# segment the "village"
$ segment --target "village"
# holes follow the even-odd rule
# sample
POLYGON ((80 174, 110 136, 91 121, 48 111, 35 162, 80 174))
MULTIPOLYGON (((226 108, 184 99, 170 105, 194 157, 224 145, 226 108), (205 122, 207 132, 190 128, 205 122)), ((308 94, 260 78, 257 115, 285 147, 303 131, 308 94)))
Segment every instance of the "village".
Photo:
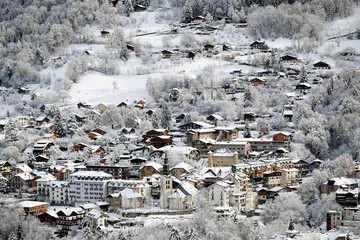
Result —
MULTIPOLYGON (((335 134, 320 124, 328 120, 320 112, 338 97, 336 88, 357 89, 355 69, 351 74, 343 73, 340 64, 360 61, 360 53, 352 48, 341 48, 335 55, 298 53, 289 43, 247 38, 247 22, 235 23, 227 19, 212 20, 199 14, 187 22, 175 23, 166 28, 146 30, 146 25, 140 30, 126 29, 123 34, 112 28, 94 29, 95 43, 70 45, 69 49, 51 57, 41 72, 53 89, 44 84, 24 84, 14 88, 0 86, 2 108, 0 110, 0 207, 19 208, 53 230, 55 239, 66 238, 71 239, 81 230, 84 239, 107 239, 115 233, 124 234, 126 240, 141 233, 141 229, 164 225, 172 233, 170 239, 195 239, 196 229, 187 230, 187 237, 175 238, 178 221, 188 222, 207 211, 215 220, 228 221, 238 226, 248 223, 252 231, 262 232, 257 239, 360 239, 359 194, 360 164, 355 160, 359 155, 355 146, 352 156, 341 149, 337 153, 329 138, 335 134), (121 47, 120 71, 107 70, 103 51, 121 47), (281 204, 284 211, 289 209, 278 229, 271 224, 270 217, 281 216, 281 204), (292 200, 301 201, 309 216, 302 216, 296 207, 291 206, 292 200), (122 34, 123 42, 117 46, 116 40, 122 34), (73 83, 66 82, 70 75, 75 79, 73 83), (58 77, 66 71, 67 80, 58 77), (225 34, 230 35, 220 40, 215 38, 225 34), (69 64, 81 60, 83 64, 75 65, 69 64), (333 149, 336 154, 336 159, 329 154, 333 149), (146 41, 154 41, 153 45, 146 45, 146 41), (277 230, 266 230, 268 225, 277 230)), ((156 14, 141 5, 133 5, 133 14, 144 15, 149 18, 156 14)), ((344 114, 356 114, 356 106, 344 114)), ((358 29, 352 37, 360 36, 358 29)), ((346 129, 344 124, 337 129, 346 129)), ((113 7, 120 3, 113 1, 113 7)))

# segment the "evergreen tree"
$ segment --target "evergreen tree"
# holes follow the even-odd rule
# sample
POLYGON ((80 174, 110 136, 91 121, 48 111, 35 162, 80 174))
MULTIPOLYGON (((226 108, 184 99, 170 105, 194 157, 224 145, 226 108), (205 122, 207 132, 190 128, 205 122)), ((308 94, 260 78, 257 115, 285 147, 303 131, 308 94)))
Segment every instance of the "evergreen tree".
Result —
POLYGON ((158 114, 154 112, 152 118, 152 125, 154 129, 158 129, 159 127, 159 119, 158 114))
POLYGON ((133 11, 133 8, 131 0, 125 0, 125 13, 128 18, 133 11))
POLYGON ((178 230, 173 226, 172 229, 171 234, 170 232, 169 240, 180 240, 181 238, 178 230))
POLYGON ((76 132, 77 134, 77 132, 79 129, 76 119, 75 115, 73 114, 71 114, 70 117, 67 122, 67 135, 68 133, 71 137, 71 139, 76 132))
POLYGON ((190 23, 192 21, 193 17, 193 13, 191 5, 189 0, 187 0, 185 4, 185 22, 190 23))
POLYGON ((201 4, 201 0, 194 0, 193 13, 193 15, 194 17, 202 15, 201 6, 202 2, 201 4))
POLYGON ((188 228, 185 233, 185 235, 184 239, 187 240, 199 240, 199 238, 198 238, 196 233, 195 232, 193 228, 188 229, 190 228, 188 228))
POLYGON ((161 126, 162 128, 170 130, 171 124, 171 111, 168 107, 166 103, 167 102, 163 102, 162 106, 161 119, 161 126))
POLYGON ((9 120, 8 124, 6 125, 5 138, 7 140, 13 142, 18 140, 18 128, 16 126, 15 122, 13 120, 9 120))
POLYGON ((59 137, 63 137, 65 136, 65 132, 63 127, 63 123, 61 113, 59 109, 60 108, 57 108, 55 114, 54 130, 54 134, 58 135, 59 137))
POLYGON ((244 97, 244 101, 252 101, 252 95, 249 89, 246 89, 245 92, 244 97))
POLYGON ((250 128, 248 123, 246 123, 245 126, 243 134, 244 139, 245 138, 251 138, 252 137, 251 134, 250 128))
POLYGON ((304 66, 301 68, 301 70, 299 75, 300 81, 300 83, 307 83, 308 81, 307 73, 304 66))

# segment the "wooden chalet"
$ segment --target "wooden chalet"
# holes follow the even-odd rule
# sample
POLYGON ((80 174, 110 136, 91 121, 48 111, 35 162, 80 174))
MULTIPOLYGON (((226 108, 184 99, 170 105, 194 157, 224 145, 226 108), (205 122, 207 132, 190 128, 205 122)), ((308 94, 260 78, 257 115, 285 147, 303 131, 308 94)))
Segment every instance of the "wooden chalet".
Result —
POLYGON ((104 30, 102 31, 101 32, 101 37, 105 37, 109 35, 111 33, 108 31, 104 30))
POLYGON ((151 130, 147 132, 143 135, 143 143, 146 143, 148 139, 159 136, 167 136, 169 135, 169 131, 165 129, 155 129, 151 130))
POLYGON ((244 121, 256 122, 254 121, 256 121, 256 114, 253 112, 246 112, 245 114, 244 112, 243 118, 244 116, 244 121))
POLYGON ((166 58, 164 59, 171 58, 174 54, 174 52, 168 50, 164 50, 160 53, 162 53, 162 58, 166 58))
POLYGON ((319 69, 331 69, 330 65, 325 62, 320 61, 318 62, 314 64, 313 63, 313 68, 314 70, 319 69))
POLYGON ((296 63, 301 61, 295 57, 289 55, 285 55, 285 56, 280 57, 280 61, 282 62, 289 63, 296 63))
POLYGON ((250 80, 251 85, 254 86, 265 86, 265 83, 266 81, 262 79, 258 78, 254 78, 250 80))
POLYGON ((206 18, 202 16, 197 16, 193 18, 193 22, 202 23, 200 22, 205 22, 206 20, 206 18))
POLYGON ((134 50, 135 52, 135 47, 133 45, 127 44, 126 46, 128 50, 133 52, 134 50))
POLYGON ((77 151, 75 152, 82 151, 86 148, 89 146, 88 145, 84 143, 79 143, 75 145, 74 144, 73 149, 74 152, 77 151))
POLYGON ((215 46, 211 44, 206 44, 205 46, 204 44, 204 49, 207 51, 213 50, 215 46))
POLYGON ((135 13, 136 12, 143 12, 147 10, 145 6, 140 5, 136 5, 133 7, 135 13))
POLYGON ((254 42, 250 44, 250 48, 253 49, 265 50, 266 48, 266 50, 270 48, 265 44, 265 41, 254 41, 254 42))

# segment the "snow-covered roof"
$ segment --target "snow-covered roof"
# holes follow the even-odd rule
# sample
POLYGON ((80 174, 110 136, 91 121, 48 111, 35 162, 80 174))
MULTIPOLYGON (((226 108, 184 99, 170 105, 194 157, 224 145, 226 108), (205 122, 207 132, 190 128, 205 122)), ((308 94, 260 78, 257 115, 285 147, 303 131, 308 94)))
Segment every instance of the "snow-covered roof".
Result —
POLYGON ((103 216, 107 217, 105 216, 108 216, 101 211, 94 209, 92 210, 91 211, 87 213, 87 216, 94 219, 98 219, 103 216))
POLYGON ((192 147, 182 146, 176 146, 170 145, 172 146, 167 145, 169 146, 165 146, 158 149, 159 150, 169 151, 178 152, 185 155, 189 155, 192 151, 198 151, 198 149, 192 147))
POLYGON ((204 128, 212 128, 215 126, 204 122, 198 121, 194 121, 196 122, 191 122, 198 125, 204 128))
POLYGON ((25 181, 32 180, 34 178, 31 174, 27 173, 20 173, 15 175, 15 176, 19 177, 23 180, 25 181))
POLYGON ((52 175, 48 173, 45 174, 40 178, 35 181, 37 182, 43 182, 56 181, 56 178, 52 175))
POLYGON ((23 202, 19 202, 19 205, 24 208, 30 208, 43 205, 48 205, 50 204, 46 202, 30 201, 21 201, 23 202))
POLYGON ((152 167, 159 172, 162 170, 163 166, 160 164, 156 162, 152 161, 147 163, 141 168, 141 169, 145 167, 152 167))
POLYGON ((48 144, 53 143, 51 140, 47 139, 43 139, 38 141, 34 144, 33 149, 36 150, 44 150, 47 146, 48 144))
POLYGON ((194 169, 195 168, 190 165, 184 162, 182 162, 178 164, 172 168, 170 169, 183 169, 188 172, 194 169))
POLYGON ((34 171, 26 164, 17 164, 15 167, 15 169, 20 169, 21 171, 26 173, 34 171))
POLYGON ((220 116, 216 114, 213 114, 208 117, 212 117, 211 116, 218 120, 223 120, 223 117, 220 116))
POLYGON ((69 176, 85 177, 111 177, 112 179, 112 175, 108 174, 104 172, 98 171, 81 171, 73 173, 69 176))
POLYGON ((53 181, 50 186, 54 188, 58 188, 69 187, 69 182, 67 181, 53 181))
POLYGON ((358 184, 358 183, 355 179, 342 177, 338 178, 337 176, 337 178, 333 178, 324 183, 325 184, 329 184, 330 182, 334 181, 333 185, 332 182, 331 185, 338 186, 345 185, 349 185, 358 184))
POLYGON ((128 199, 137 198, 142 198, 143 196, 135 192, 132 189, 126 188, 124 189, 119 193, 123 196, 122 197, 130 198, 128 199))
POLYGON ((79 206, 82 208, 85 209, 92 209, 96 207, 97 206, 93 203, 87 203, 79 206))

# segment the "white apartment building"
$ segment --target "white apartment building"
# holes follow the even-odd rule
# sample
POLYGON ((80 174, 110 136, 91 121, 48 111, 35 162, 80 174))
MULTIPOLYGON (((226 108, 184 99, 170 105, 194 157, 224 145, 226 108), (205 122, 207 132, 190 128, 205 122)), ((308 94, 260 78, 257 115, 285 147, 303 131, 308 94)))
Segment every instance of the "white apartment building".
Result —
POLYGON ((69 202, 69 192, 70 186, 68 181, 52 181, 50 185, 50 189, 49 202, 53 205, 67 205, 69 202))
POLYGON ((107 195, 106 184, 109 180, 113 180, 112 175, 103 172, 93 171, 80 171, 74 173, 69 176, 70 194, 69 193, 70 199, 70 203, 76 204, 81 203, 95 202, 100 201, 107 195))

